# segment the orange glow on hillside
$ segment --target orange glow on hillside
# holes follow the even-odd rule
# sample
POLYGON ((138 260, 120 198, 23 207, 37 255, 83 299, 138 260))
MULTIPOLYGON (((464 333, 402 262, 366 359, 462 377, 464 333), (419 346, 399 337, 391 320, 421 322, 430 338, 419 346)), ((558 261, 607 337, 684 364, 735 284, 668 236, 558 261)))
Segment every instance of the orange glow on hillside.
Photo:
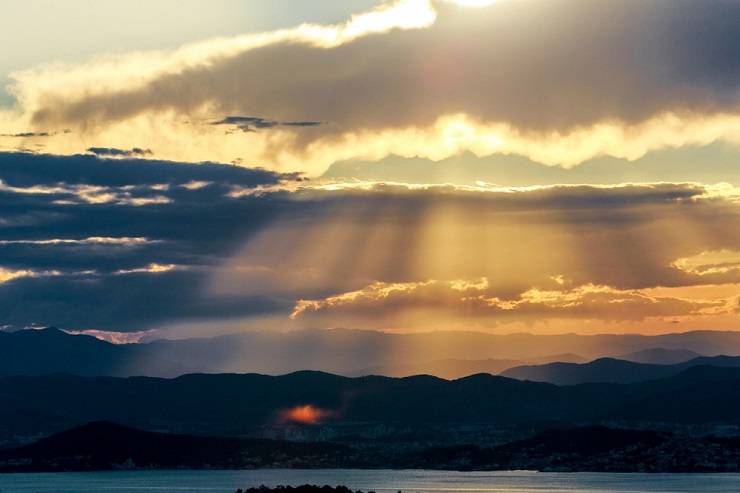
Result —
POLYGON ((318 424, 325 419, 336 415, 333 411, 323 409, 310 405, 303 405, 283 410, 279 413, 281 421, 302 424, 318 424))

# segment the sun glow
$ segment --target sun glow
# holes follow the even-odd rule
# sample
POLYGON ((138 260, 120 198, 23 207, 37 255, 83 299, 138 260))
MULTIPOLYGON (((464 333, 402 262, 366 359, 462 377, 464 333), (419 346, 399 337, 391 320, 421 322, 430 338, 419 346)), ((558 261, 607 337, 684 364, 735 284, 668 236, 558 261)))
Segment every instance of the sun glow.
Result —
POLYGON ((450 2, 460 6, 473 8, 477 8, 486 7, 494 4, 497 0, 449 0, 450 2))

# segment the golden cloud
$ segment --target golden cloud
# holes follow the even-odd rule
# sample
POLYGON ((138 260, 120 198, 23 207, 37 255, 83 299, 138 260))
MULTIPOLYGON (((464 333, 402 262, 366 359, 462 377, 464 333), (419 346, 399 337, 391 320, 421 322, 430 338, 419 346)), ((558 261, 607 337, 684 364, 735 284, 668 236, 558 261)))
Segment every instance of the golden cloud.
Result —
POLYGON ((29 269, 19 269, 17 270, 0 267, 0 284, 7 283, 18 279, 57 276, 62 275, 61 272, 55 270, 51 271, 37 271, 29 269))
POLYGON ((676 260, 673 264, 674 267, 684 272, 695 275, 702 276, 721 274, 740 274, 740 251, 732 250, 718 250, 714 251, 705 251, 690 257, 686 257, 676 260))
MULTIPOLYGON (((699 2, 680 0, 680 5, 639 1, 526 0, 474 1, 395 0, 336 25, 303 25, 290 29, 211 40, 165 51, 99 57, 85 64, 48 66, 13 74, 16 107, 0 114, 0 134, 17 135, 30 129, 49 134, 42 141, 50 153, 79 153, 92 143, 124 149, 152 149, 157 157, 185 161, 233 161, 319 174, 334 162, 350 159, 380 159, 391 154, 439 160, 468 151, 482 157, 496 153, 525 155, 543 164, 573 166, 601 154, 633 160, 653 150, 724 141, 737 144, 740 133, 740 94, 726 81, 737 65, 734 57, 722 59, 722 48, 739 33, 723 20, 737 15, 738 6, 729 1, 707 7, 699 2), (263 131, 246 133, 211 123, 227 115, 287 122, 324 122, 318 126, 282 125, 263 131), (712 37, 695 32, 698 24, 712 37)), ((6 146, 33 145, 35 137, 0 140, 6 146)))
POLYGON ((370 315, 390 320, 406 311, 426 310, 432 312, 447 311, 449 316, 476 319, 487 319, 534 318, 619 320, 638 321, 653 317, 670 317, 718 313, 732 300, 692 300, 677 298, 652 296, 641 290, 623 290, 601 285, 588 284, 566 289, 548 289, 532 288, 511 299, 504 299, 490 294, 488 278, 479 280, 429 281, 414 283, 390 283, 376 282, 362 289, 317 300, 299 300, 290 318, 321 315, 338 315, 344 318, 370 315))

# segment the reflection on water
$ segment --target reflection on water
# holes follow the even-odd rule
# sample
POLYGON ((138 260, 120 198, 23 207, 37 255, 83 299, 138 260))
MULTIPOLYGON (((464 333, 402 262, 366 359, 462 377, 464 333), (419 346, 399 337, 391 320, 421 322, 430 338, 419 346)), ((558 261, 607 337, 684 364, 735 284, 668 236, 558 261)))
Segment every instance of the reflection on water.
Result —
POLYGON ((678 493, 735 493, 740 491, 740 474, 601 474, 579 473, 535 473, 531 472, 471 473, 429 471, 379 471, 333 470, 300 471, 294 470, 259 470, 255 471, 166 471, 0 475, 0 493, 146 493, 150 492, 233 493, 236 489, 259 485, 298 484, 343 484, 355 489, 374 490, 380 493, 401 491, 405 493, 448 492, 483 493, 493 492, 512 493, 546 492, 551 493, 645 493, 649 492, 678 493))

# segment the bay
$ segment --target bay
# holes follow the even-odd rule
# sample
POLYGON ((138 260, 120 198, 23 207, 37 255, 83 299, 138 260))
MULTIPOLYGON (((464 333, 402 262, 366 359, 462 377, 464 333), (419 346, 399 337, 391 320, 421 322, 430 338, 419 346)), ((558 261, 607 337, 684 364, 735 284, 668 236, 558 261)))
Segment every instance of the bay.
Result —
POLYGON ((373 490, 379 493, 394 493, 400 490, 404 493, 645 493, 653 492, 672 493, 735 493, 740 491, 740 474, 629 474, 505 472, 463 472, 406 470, 272 470, 217 471, 154 471, 28 474, 0 474, 0 493, 231 493, 238 489, 264 484, 269 486, 311 484, 345 485, 353 489, 373 490))

